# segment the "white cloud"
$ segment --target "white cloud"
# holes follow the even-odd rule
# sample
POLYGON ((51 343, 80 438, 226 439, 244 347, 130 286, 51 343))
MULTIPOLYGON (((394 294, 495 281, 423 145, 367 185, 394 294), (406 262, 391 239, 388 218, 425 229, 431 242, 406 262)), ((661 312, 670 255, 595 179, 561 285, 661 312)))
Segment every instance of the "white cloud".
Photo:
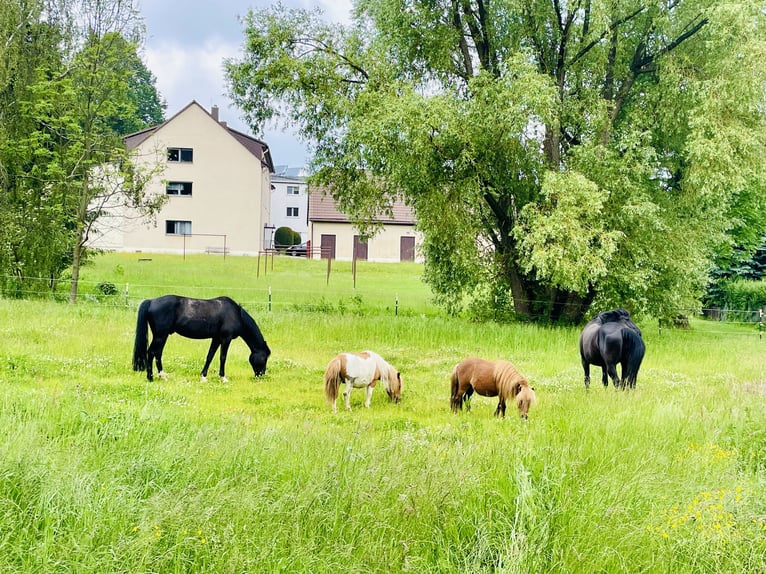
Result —
MULTIPOLYGON (((233 128, 246 133, 252 133, 248 126, 239 118, 239 110, 232 106, 226 94, 226 85, 223 67, 225 59, 239 56, 243 37, 236 15, 244 15, 251 6, 256 7, 270 4, 272 0, 227 0, 213 5, 204 0, 193 0, 190 5, 179 13, 172 13, 171 4, 156 3, 145 0, 144 14, 147 19, 148 35, 144 53, 146 63, 157 79, 156 87, 168 105, 167 116, 170 117, 194 100, 208 110, 214 105, 219 106, 222 119, 233 128), (234 33, 235 25, 238 33, 234 33)), ((306 162, 306 149, 291 130, 278 128, 266 129, 265 134, 255 134, 265 140, 270 146, 275 162, 298 166, 306 162)), ((320 8, 328 21, 349 24, 351 19, 352 0, 287 0, 284 4, 309 9, 320 8)))
POLYGON ((207 108, 214 104, 221 105, 226 104, 223 59, 237 55, 238 46, 208 39, 203 45, 183 45, 170 41, 163 41, 147 48, 146 53, 147 64, 156 76, 158 90, 167 99, 169 113, 173 115, 192 100, 196 100, 207 108))

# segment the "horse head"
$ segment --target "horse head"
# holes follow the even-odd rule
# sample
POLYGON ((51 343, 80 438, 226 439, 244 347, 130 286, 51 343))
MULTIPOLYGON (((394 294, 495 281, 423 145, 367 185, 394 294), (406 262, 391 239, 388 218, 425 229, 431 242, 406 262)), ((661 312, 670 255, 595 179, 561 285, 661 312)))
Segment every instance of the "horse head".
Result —
POLYGON ((385 388, 390 400, 395 403, 399 403, 401 399, 401 394, 403 386, 401 375, 399 372, 392 368, 386 378, 385 376, 385 388))
POLYGON ((265 349, 259 349, 252 352, 249 357, 249 361, 254 373, 254 377, 260 377, 265 374, 267 361, 270 355, 270 351, 267 346, 265 349))

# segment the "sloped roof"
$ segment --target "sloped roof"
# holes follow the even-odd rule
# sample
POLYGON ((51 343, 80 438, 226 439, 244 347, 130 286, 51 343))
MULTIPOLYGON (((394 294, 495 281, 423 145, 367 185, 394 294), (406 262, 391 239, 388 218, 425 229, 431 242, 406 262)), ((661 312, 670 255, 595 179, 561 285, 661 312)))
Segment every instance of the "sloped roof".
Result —
MULTIPOLYGON (((314 222, 339 222, 350 223, 350 218, 339 210, 337 204, 326 190, 322 188, 309 188, 308 220, 314 222)), ((415 215, 411 207, 405 204, 403 200, 397 198, 392 207, 392 211, 393 217, 386 213, 381 213, 377 221, 384 224, 403 225, 414 225, 416 221, 415 215)))
POLYGON ((271 174, 275 171, 273 162, 268 145, 263 141, 228 127, 225 122, 221 122, 212 114, 194 100, 188 104, 188 105, 163 123, 145 129, 128 135, 124 136, 123 140, 129 149, 135 148, 161 129, 166 125, 172 122, 191 106, 196 106, 203 110, 212 120, 228 131, 228 133, 263 163, 268 167, 271 174))

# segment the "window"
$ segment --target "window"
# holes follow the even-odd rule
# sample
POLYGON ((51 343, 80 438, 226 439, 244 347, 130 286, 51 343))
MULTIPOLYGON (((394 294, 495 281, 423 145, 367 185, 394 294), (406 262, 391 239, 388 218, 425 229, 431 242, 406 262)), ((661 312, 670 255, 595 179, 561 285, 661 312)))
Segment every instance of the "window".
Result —
POLYGON ((286 216, 289 217, 298 217, 299 215, 299 208, 297 207, 287 207, 286 216))
POLYGON ((167 153, 167 158, 168 162, 193 162, 193 148, 168 148, 167 153))
POLYGON ((192 182, 168 182, 166 186, 166 194, 176 196, 192 196, 192 182))
POLYGON ((287 188, 287 195, 299 195, 300 190, 299 186, 288 185, 287 188))
POLYGON ((166 220, 166 234, 173 235, 191 235, 191 221, 166 220))

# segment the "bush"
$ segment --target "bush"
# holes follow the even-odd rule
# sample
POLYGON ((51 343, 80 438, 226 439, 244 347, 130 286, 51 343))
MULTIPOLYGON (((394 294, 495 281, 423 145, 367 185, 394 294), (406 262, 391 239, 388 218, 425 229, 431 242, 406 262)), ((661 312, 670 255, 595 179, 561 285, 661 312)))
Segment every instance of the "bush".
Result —
POLYGON ((96 291, 101 295, 107 296, 118 295, 119 291, 114 283, 104 281, 97 284, 96 287, 96 291))
POLYGON ((722 283, 720 287, 721 291, 721 297, 724 306, 729 312, 734 311, 744 311, 751 316, 750 320, 757 320, 757 311, 766 307, 766 281, 755 281, 739 279, 734 279, 722 283))
POLYGON ((294 244, 294 231, 290 227, 284 226, 280 227, 275 231, 274 238, 275 247, 286 247, 294 244))

